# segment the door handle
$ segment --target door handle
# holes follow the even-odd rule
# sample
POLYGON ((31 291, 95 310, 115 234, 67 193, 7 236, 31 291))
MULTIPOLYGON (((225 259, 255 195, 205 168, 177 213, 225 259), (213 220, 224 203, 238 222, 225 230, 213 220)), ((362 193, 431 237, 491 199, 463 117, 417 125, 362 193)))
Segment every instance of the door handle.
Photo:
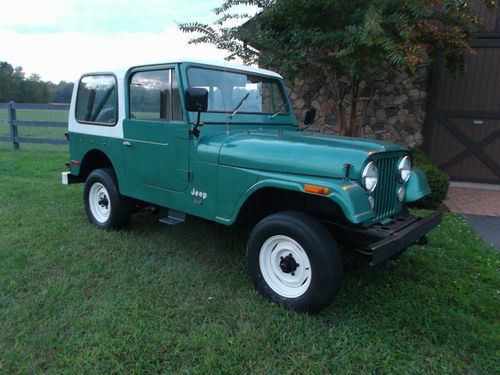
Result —
POLYGON ((123 144, 125 146, 130 147, 133 145, 128 141, 124 141, 123 144))

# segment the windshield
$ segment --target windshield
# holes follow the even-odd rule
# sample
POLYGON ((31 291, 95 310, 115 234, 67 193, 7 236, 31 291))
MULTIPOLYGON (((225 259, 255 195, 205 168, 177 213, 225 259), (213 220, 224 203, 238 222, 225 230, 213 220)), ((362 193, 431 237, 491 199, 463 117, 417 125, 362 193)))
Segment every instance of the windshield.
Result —
POLYGON ((227 72, 219 70, 200 68, 189 68, 187 73, 189 86, 197 88, 205 88, 208 92, 208 112, 222 112, 232 114, 237 110, 237 113, 266 114, 272 115, 281 114, 285 115, 289 114, 289 108, 281 87, 280 82, 276 79, 239 72, 227 72))

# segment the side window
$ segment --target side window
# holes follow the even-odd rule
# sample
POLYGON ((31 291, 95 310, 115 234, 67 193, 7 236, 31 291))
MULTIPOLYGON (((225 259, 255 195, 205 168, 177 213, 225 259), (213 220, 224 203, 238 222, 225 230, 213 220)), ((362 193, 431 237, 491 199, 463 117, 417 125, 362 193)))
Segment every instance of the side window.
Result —
POLYGON ((133 74, 130 81, 129 94, 130 116, 132 119, 153 121, 169 121, 182 120, 182 111, 178 84, 173 69, 138 72, 133 74))
POLYGON ((76 119, 78 122, 99 124, 106 125, 115 125, 117 121, 117 117, 118 111, 116 81, 114 77, 109 75, 95 75, 91 76, 84 76, 80 81, 77 94, 76 109, 76 119))

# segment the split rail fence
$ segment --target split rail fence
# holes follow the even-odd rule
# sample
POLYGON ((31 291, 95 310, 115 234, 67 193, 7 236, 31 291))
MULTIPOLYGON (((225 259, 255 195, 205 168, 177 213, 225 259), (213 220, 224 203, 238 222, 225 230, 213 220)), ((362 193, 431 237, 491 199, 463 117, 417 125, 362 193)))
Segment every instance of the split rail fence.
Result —
POLYGON ((43 138, 27 136, 21 136, 19 132, 19 127, 37 127, 60 128, 67 128, 67 122, 47 121, 35 121, 17 120, 18 110, 57 111, 69 111, 69 104, 45 104, 17 103, 12 101, 7 103, 0 103, 0 111, 7 110, 8 116, 7 120, 0 118, 0 127, 8 126, 10 130, 10 136, 2 136, 0 133, 0 142, 12 142, 14 149, 19 149, 21 143, 28 143, 49 144, 64 145, 68 143, 67 139, 47 138, 43 138))

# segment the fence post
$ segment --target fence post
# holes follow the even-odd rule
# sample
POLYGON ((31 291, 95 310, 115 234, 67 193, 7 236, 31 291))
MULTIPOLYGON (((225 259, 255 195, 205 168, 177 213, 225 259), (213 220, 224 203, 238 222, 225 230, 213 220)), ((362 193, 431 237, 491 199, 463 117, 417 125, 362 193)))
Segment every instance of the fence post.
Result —
POLYGON ((12 142, 14 147, 17 151, 20 147, 19 139, 18 138, 18 129, 14 122, 17 120, 16 111, 15 107, 14 106, 15 102, 11 100, 8 104, 8 112, 9 120, 8 120, 10 128, 12 142))

